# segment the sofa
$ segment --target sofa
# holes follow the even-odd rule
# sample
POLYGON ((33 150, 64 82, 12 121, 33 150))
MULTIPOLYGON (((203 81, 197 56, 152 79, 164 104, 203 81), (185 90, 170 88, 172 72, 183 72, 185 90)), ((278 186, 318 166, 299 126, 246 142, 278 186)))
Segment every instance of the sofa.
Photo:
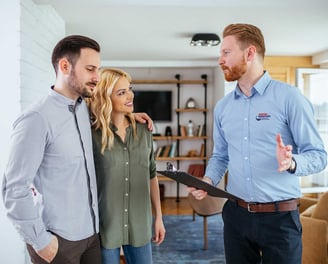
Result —
POLYGON ((318 198, 302 197, 300 203, 300 217, 303 231, 302 236, 303 249, 302 258, 302 264, 328 264, 328 191, 318 196, 320 197, 318 198))

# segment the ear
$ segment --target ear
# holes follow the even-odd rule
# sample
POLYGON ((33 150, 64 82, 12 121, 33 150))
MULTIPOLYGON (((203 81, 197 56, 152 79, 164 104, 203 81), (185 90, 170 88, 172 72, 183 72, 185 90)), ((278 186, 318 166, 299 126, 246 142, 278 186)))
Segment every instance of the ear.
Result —
POLYGON ((252 45, 248 47, 247 50, 247 61, 249 61, 253 59, 256 53, 256 47, 252 45))
POLYGON ((58 67, 60 71, 64 74, 68 74, 69 73, 71 69, 71 65, 69 61, 68 62, 67 58, 63 57, 65 58, 60 59, 58 63, 59 67, 58 67))

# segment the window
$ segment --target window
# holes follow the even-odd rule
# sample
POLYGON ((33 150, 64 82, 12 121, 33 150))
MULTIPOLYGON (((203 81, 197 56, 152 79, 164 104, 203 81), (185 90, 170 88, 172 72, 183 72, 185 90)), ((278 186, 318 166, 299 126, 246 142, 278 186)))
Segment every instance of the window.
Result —
MULTIPOLYGON (((328 69, 315 69, 311 68, 307 69, 301 68, 297 69, 296 86, 302 91, 305 96, 307 96, 312 103, 314 107, 315 111, 315 117, 317 124, 319 132, 325 144, 326 150, 328 150, 328 96, 327 92, 328 82, 328 69)), ((328 167, 323 172, 313 175, 301 177, 301 185, 303 193, 312 193, 323 192, 328 190, 328 167)))

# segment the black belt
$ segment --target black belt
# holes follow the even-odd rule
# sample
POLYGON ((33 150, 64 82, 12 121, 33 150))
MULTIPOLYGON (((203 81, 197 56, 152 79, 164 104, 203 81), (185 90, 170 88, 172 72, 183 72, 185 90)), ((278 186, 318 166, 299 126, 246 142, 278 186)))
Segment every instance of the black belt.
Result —
POLYGON ((229 199, 238 205, 239 206, 244 208, 248 210, 248 212, 260 213, 277 212, 284 212, 297 210, 300 204, 300 199, 298 198, 294 198, 296 199, 292 199, 281 201, 271 202, 267 203, 247 202, 240 199, 229 199))

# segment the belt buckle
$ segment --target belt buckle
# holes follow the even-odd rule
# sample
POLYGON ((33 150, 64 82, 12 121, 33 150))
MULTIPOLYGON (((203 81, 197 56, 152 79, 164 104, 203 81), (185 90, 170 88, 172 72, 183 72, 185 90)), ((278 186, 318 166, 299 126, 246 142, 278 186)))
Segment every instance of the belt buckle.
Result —
POLYGON ((258 203, 254 202, 251 202, 247 203, 247 208, 248 212, 255 213, 257 212, 252 210, 251 209, 251 205, 255 205, 258 203))

